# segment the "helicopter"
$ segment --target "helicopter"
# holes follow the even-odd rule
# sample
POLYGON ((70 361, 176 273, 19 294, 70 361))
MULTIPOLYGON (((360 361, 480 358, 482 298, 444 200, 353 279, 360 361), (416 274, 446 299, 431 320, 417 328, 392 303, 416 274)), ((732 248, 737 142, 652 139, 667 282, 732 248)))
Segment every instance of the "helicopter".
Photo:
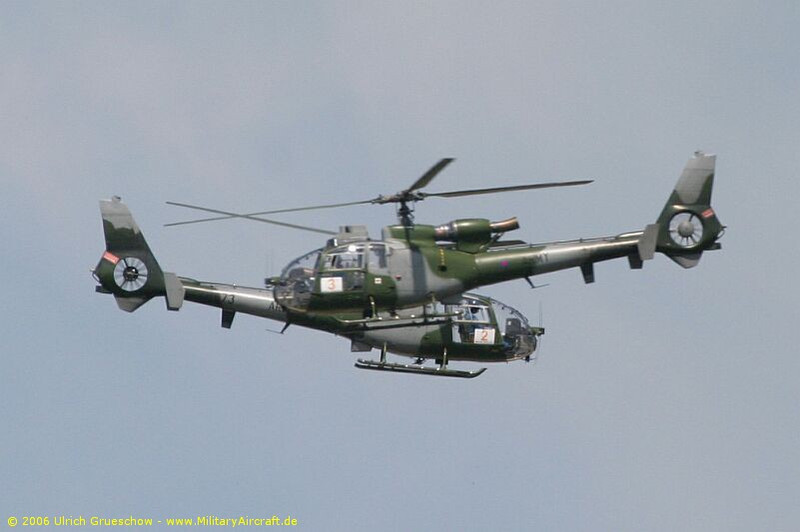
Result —
POLYGON ((578 267, 586 283, 594 282, 594 263, 626 256, 632 269, 639 269, 659 251, 684 268, 696 267, 703 252, 722 248, 718 241, 725 229, 710 206, 716 156, 697 151, 688 162, 657 220, 642 230, 604 237, 533 244, 502 238, 520 227, 516 217, 496 222, 479 218, 463 218, 436 226, 414 223, 413 205, 431 197, 447 198, 589 184, 590 179, 431 193, 422 191, 453 159, 443 158, 405 190, 394 194, 350 202, 246 213, 239 213, 176 202, 166 203, 217 215, 166 225, 171 226, 238 218, 330 235, 325 245, 290 262, 278 276, 267 278, 263 289, 199 281, 162 271, 126 205, 118 197, 99 201, 107 249, 92 272, 99 292, 113 294, 120 309, 132 312, 154 297, 165 296, 167 310, 180 310, 184 300, 222 308, 221 326, 230 328, 236 313, 240 312, 284 322, 283 332, 292 324, 330 332, 351 339, 351 352, 381 351, 380 360, 356 360, 356 368, 469 378, 481 375, 486 368, 475 371, 450 369, 447 364, 454 360, 486 362, 530 360, 545 329, 531 326, 524 315, 497 300, 471 292, 479 287, 522 278, 534 287, 531 276, 578 267), (397 203, 398 224, 384 227, 381 240, 371 240, 365 226, 341 226, 338 233, 274 220, 264 215, 361 205, 397 203), (388 362, 387 352, 416 359, 414 365, 388 362), (432 358, 438 366, 423 365, 432 358))

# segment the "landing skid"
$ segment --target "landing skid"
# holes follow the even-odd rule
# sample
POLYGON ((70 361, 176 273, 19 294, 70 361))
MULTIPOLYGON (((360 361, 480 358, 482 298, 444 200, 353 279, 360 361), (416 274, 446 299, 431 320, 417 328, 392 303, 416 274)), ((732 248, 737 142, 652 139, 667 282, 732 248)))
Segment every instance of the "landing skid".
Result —
POLYGON ((458 370, 451 369, 441 366, 435 367, 404 364, 358 359, 355 363, 355 367, 361 369, 365 369, 406 373, 411 373, 436 376, 441 376, 467 378, 474 378, 482 374, 488 368, 482 368, 476 371, 458 370))

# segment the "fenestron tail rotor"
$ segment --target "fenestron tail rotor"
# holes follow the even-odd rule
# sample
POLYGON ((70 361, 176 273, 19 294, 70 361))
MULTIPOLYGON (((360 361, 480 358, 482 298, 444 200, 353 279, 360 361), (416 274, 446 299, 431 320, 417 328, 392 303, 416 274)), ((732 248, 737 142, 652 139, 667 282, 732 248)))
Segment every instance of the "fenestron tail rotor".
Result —
POLYGON ((449 198, 537 189, 587 185, 593 180, 582 180, 551 182, 510 186, 435 192, 430 193, 420 191, 425 187, 455 159, 443 158, 435 164, 408 188, 392 195, 380 195, 374 198, 347 202, 252 212, 244 214, 175 202, 167 202, 167 204, 218 214, 218 216, 164 224, 170 226, 182 225, 236 218, 244 218, 304 230, 330 234, 335 234, 329 231, 262 218, 261 216, 274 214, 335 208, 367 204, 380 205, 391 203, 399 204, 397 212, 400 223, 405 226, 413 226, 413 204, 428 198, 449 198))
POLYGON ((669 233, 674 243, 684 248, 691 248, 699 244, 703 236, 703 225, 700 217, 691 212, 682 212, 673 216, 669 223, 669 233))
POLYGON ((126 257, 119 260, 116 265, 113 272, 114 280, 118 287, 127 292, 133 292, 139 290, 146 284, 148 276, 148 270, 144 262, 136 257, 126 257))

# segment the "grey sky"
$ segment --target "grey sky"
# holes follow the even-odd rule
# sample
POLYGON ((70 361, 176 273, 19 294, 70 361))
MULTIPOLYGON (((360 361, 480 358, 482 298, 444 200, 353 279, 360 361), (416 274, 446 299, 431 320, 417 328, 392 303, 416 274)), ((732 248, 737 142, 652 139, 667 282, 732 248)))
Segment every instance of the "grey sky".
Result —
MULTIPOLYGON (((0 383, 0 527, 9 515, 168 516, 292 514, 306 530, 793 530, 798 526, 800 482, 800 361, 792 334, 797 313, 796 240, 800 122, 800 8, 795 2, 725 2, 702 3, 578 2, 345 2, 105 3, 5 2, 0 8, 0 242, 0 270, 5 278, 0 383), (533 242, 638 230, 655 219, 689 155, 698 148, 719 154, 713 206, 729 229, 720 252, 707 254, 695 270, 683 270, 662 256, 632 272, 625 261, 597 265, 595 285, 585 286, 576 270, 542 277, 551 286, 531 292, 522 281, 482 290, 536 319, 541 301, 547 333, 539 363, 496 365, 471 383, 359 372, 346 341, 297 328, 281 336, 264 331, 277 325, 239 316, 231 331, 220 329, 217 311, 189 306, 170 314, 159 299, 129 316, 95 291, 89 272, 104 249, 97 200, 117 193, 129 204, 162 266, 185 276, 254 285, 321 241, 312 235, 237 221, 167 229, 161 224, 193 216, 162 202, 172 200, 245 211, 367 198, 406 187, 440 157, 457 157, 430 190, 593 177, 591 187, 449 201, 432 199, 417 208, 418 220, 439 224, 463 216, 521 219, 520 236, 533 242)), ((395 215, 389 206, 284 216, 285 221, 335 229, 341 223, 367 223, 374 237, 395 215)))

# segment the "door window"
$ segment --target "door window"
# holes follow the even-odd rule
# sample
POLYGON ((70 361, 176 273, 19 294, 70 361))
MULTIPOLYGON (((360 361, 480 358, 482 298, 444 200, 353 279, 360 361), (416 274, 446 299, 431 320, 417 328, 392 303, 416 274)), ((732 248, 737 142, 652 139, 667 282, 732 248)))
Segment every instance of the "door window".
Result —
POLYGON ((326 270, 359 269, 364 269, 364 249, 366 247, 362 244, 350 244, 350 245, 330 251, 325 255, 324 268, 326 270))
POLYGON ((387 267, 387 253, 386 246, 383 244, 372 243, 369 247, 369 252, 368 263, 369 269, 373 271, 378 270, 385 270, 387 267))

